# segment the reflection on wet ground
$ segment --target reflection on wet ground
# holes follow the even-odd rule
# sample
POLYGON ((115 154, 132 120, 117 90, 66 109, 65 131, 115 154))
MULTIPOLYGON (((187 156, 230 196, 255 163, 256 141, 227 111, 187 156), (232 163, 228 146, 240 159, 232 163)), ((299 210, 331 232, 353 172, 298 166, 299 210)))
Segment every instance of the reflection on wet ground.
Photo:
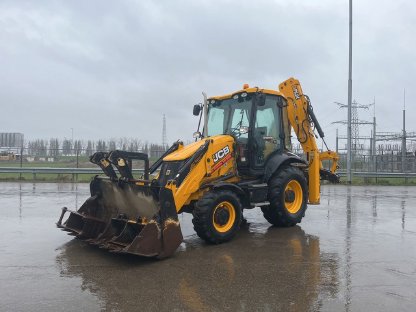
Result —
POLYGON ((321 205, 309 207, 305 218, 300 226, 284 229, 270 227, 259 210, 245 211, 249 223, 232 242, 215 246, 204 244, 193 232, 190 215, 181 215, 180 219, 185 238, 184 242, 173 258, 157 261, 109 253, 76 240, 55 228, 61 207, 77 208, 89 195, 88 184, 37 184, 1 183, 0 188, 0 294, 0 311, 95 311, 99 310, 116 311, 331 311, 393 310, 413 311, 416 300, 416 251, 414 247, 416 240, 416 187, 363 187, 323 186, 321 205))

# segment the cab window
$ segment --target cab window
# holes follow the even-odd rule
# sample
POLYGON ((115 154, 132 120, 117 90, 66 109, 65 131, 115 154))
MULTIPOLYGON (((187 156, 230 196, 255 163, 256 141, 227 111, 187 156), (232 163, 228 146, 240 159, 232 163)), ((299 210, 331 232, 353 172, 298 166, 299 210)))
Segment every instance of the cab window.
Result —
POLYGON ((279 98, 277 96, 267 95, 264 106, 256 106, 255 129, 254 127, 253 137, 255 150, 254 161, 254 166, 262 166, 269 155, 274 151, 280 148, 280 110, 278 103, 279 98))

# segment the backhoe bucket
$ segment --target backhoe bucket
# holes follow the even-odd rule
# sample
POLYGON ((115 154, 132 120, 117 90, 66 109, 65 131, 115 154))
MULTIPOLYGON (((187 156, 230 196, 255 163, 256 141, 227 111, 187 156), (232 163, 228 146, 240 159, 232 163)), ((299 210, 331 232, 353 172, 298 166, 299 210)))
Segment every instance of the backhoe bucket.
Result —
POLYGON ((134 182, 126 180, 115 181, 107 178, 95 177, 90 186, 91 197, 76 211, 71 211, 64 207, 59 220, 57 226, 72 235, 89 243, 107 249, 111 252, 133 254, 142 256, 163 258, 172 255, 179 246, 183 239, 173 198, 171 191, 163 187, 151 186, 149 182, 134 182), (64 216, 69 212, 67 219, 63 222, 64 216))

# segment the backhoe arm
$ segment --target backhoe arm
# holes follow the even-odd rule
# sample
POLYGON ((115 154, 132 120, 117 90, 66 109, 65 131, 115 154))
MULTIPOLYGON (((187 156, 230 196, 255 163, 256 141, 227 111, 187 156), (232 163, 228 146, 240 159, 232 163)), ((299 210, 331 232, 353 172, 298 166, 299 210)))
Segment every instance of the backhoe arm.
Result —
POLYGON ((279 85, 279 91, 283 93, 287 99, 287 108, 288 118, 297 138, 300 143, 309 163, 308 175, 309 177, 309 204, 319 204, 320 200, 320 178, 334 182, 338 181, 338 177, 334 174, 338 166, 338 154, 332 151, 320 152, 318 148, 314 130, 315 128, 323 139, 324 134, 319 124, 313 111, 308 97, 303 92, 298 79, 290 78, 279 85), (332 163, 330 171, 323 169, 322 160, 328 160, 332 163))

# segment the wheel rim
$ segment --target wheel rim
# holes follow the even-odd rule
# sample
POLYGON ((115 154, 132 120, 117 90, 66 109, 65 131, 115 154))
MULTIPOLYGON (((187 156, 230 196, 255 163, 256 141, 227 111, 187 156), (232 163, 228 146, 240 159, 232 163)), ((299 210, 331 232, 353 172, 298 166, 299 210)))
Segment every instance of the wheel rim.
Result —
POLYGON ((299 182, 295 180, 290 180, 285 189, 285 206, 288 211, 293 214, 298 212, 301 209, 303 200, 303 195, 302 188, 299 182))
POLYGON ((227 201, 223 201, 216 206, 213 212, 213 223, 215 230, 221 233, 225 233, 231 229, 234 223, 236 218, 236 214, 234 206, 229 202, 227 201))

